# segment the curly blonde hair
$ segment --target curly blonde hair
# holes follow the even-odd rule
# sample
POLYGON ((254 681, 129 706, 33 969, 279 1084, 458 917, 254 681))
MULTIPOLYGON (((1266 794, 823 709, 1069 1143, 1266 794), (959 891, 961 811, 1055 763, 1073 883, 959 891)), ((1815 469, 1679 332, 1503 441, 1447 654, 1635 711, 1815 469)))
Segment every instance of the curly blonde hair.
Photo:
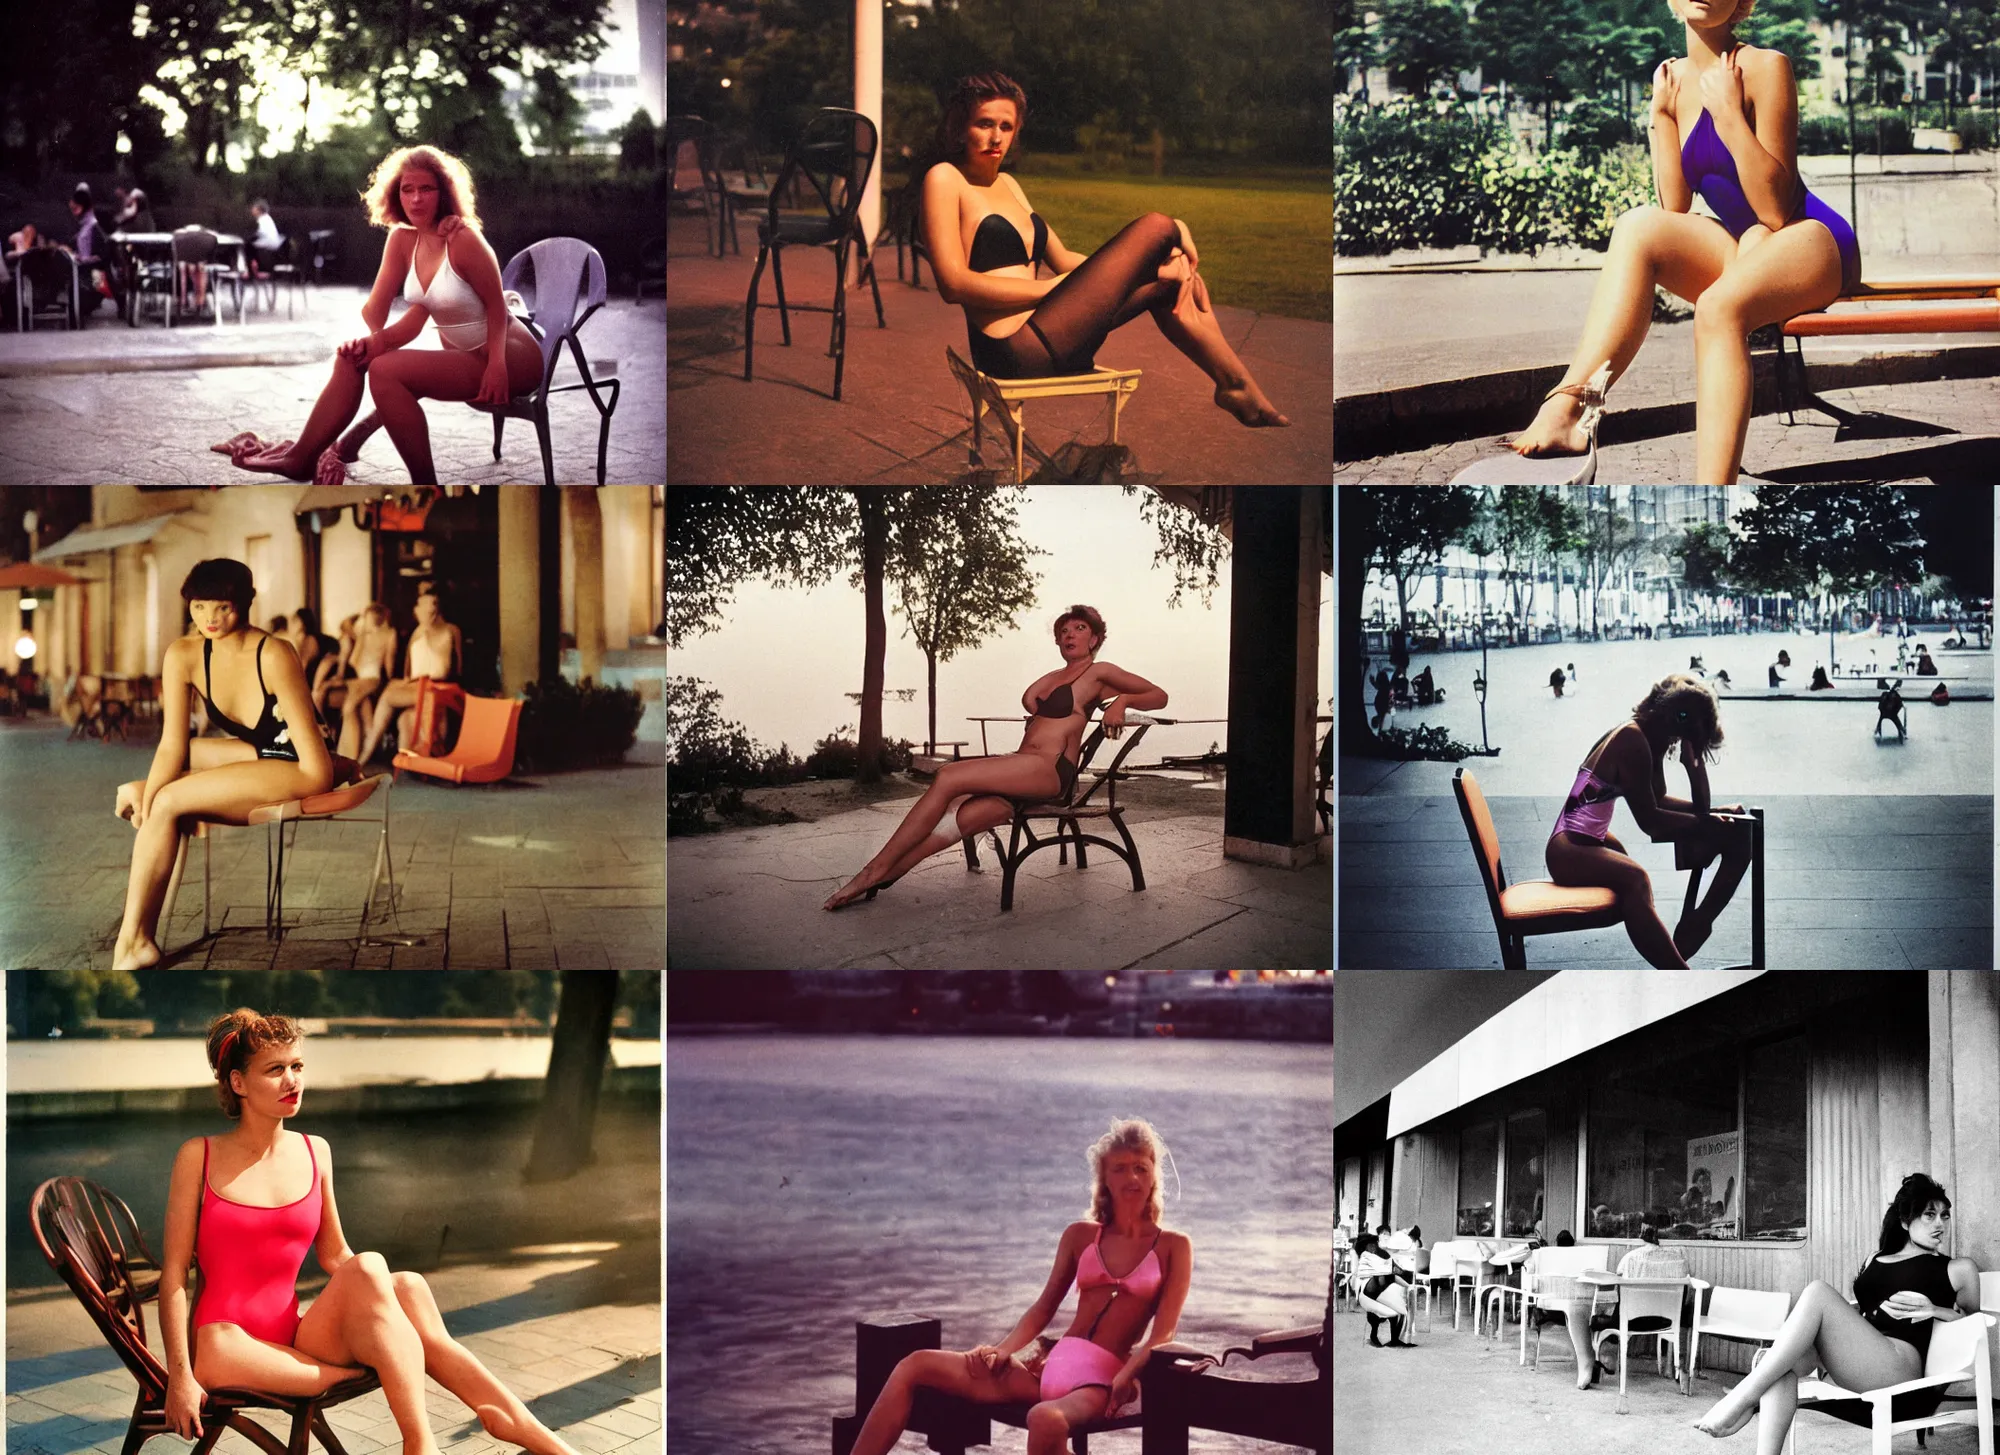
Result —
POLYGON ((1113 1216, 1113 1196, 1105 1181, 1105 1164, 1114 1153, 1122 1151, 1141 1151, 1153 1161, 1153 1179, 1145 1210, 1146 1219, 1159 1223, 1163 1212, 1160 1171, 1166 1150, 1164 1142, 1154 1128, 1144 1119, 1113 1119, 1109 1130, 1090 1147, 1088 1158, 1092 1171, 1091 1204, 1086 1216, 1101 1224, 1109 1223, 1113 1216))
POLYGON ((295 1044, 303 1039, 303 1029, 295 1020, 283 1015, 264 1015, 251 1008, 241 1007, 216 1018, 209 1027, 206 1040, 207 1058, 217 1082, 217 1098, 223 1112, 233 1120, 241 1115, 241 1098, 230 1084, 231 1072, 245 1071, 254 1054, 268 1047, 295 1044))
POLYGON ((466 164, 450 153, 426 144, 396 149, 377 166, 361 196, 367 206, 371 225, 386 228, 410 224, 400 201, 398 182, 403 172, 412 165, 424 168, 436 177, 441 192, 437 217, 459 214, 470 228, 481 229, 474 184, 466 164))
POLYGON ((1677 672, 1661 679, 1632 711, 1632 717, 1649 736, 1656 727, 1665 729, 1673 739, 1682 743, 1682 759, 1687 762, 1689 753, 1703 762, 1712 761, 1725 738, 1719 715, 1719 702, 1713 690, 1701 679, 1677 672))

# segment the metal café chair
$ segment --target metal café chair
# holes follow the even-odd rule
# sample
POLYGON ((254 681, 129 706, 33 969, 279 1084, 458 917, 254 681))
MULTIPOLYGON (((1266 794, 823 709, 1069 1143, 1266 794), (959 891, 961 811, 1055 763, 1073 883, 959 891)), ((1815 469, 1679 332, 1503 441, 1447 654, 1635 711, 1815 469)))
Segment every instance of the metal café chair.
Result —
POLYGON ((171 241, 174 272, 167 322, 171 327, 184 311, 181 300, 186 281, 183 269, 194 269, 202 276, 204 289, 214 300, 214 322, 220 324, 220 300, 213 290, 207 288, 207 273, 218 245, 217 234, 193 225, 176 230, 171 241))
POLYGON ((16 303, 18 324, 22 331, 33 331, 37 319, 61 319, 66 328, 74 330, 81 327, 80 281, 77 261, 65 251, 51 247, 38 247, 20 255, 15 268, 16 303))
POLYGON ((533 422, 538 434, 546 485, 555 486, 548 404, 554 394, 584 389, 600 415, 596 481, 602 486, 606 478, 609 425, 622 384, 616 377, 595 378, 577 337, 581 327, 607 300, 605 264, 596 249, 580 239, 561 237, 539 241, 510 259, 502 273, 502 288, 519 293, 530 314, 526 321, 542 352, 543 364, 539 384, 500 407, 479 406, 494 415, 493 459, 500 460, 504 420, 514 418, 533 422), (555 386, 552 381, 566 341, 581 382, 555 386))
POLYGON ((745 305, 745 382, 752 378, 756 311, 763 306, 758 293, 767 260, 772 266, 784 345, 791 345, 788 308, 832 313, 828 355, 835 360, 833 400, 841 399, 846 335, 847 261, 850 247, 857 247, 873 297, 879 327, 886 327, 872 257, 856 216, 876 158, 877 134, 874 122, 861 113, 841 108, 823 108, 808 120, 800 136, 789 148, 772 191, 765 217, 759 224, 759 252, 745 305), (782 275, 782 250, 788 245, 832 248, 836 283, 832 305, 786 304, 782 275), (820 210, 782 211, 779 204, 789 189, 807 183, 820 210))
POLYGON ((720 191, 715 166, 715 138, 712 126, 699 115, 683 114, 668 117, 666 159, 669 184, 669 207, 691 203, 704 214, 705 247, 712 255, 720 256, 721 246, 718 198, 720 191), (694 186, 679 183, 679 158, 682 147, 690 145, 694 150, 698 180, 694 186))

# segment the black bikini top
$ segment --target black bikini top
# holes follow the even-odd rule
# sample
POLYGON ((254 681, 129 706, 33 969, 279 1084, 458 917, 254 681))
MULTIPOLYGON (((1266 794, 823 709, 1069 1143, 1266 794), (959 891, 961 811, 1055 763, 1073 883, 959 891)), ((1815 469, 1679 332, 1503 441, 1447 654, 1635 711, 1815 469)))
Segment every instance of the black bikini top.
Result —
MULTIPOLYGON (((247 728, 227 716, 215 703, 212 688, 212 639, 204 639, 204 672, 206 688, 204 695, 208 703, 208 715, 215 724, 231 735, 249 743, 261 753, 287 737, 288 727, 275 715, 276 695, 266 688, 263 710, 255 728, 247 728)), ((259 642, 257 650, 257 668, 260 687, 265 687, 261 670, 261 653, 268 636, 259 642)))
POLYGON ((1024 249, 1018 227, 998 212, 986 214, 976 230, 968 262, 971 271, 987 272, 1008 266, 1026 265, 1046 260, 1048 229, 1043 219, 1031 211, 1034 230, 1034 245, 1032 255, 1024 249))
MULTIPOLYGON (((1076 711, 1070 683, 1066 681, 1050 692, 1036 709, 1034 716, 1063 719, 1074 715, 1076 711)), ((1086 717, 1101 705, 1103 699, 1097 699, 1084 709, 1086 717)))

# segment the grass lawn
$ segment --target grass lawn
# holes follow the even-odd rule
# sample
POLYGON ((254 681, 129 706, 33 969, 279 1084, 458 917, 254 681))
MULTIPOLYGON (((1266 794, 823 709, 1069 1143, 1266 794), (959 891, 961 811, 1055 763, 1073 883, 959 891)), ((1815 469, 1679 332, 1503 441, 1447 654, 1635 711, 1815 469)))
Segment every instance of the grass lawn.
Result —
POLYGON ((1201 272, 1214 301, 1234 307, 1331 323, 1333 231, 1331 174, 1303 169, 1259 169, 1234 175, 1147 177, 1048 174, 1033 164, 1019 178, 1032 204, 1073 251, 1092 252, 1136 217, 1154 210, 1185 220, 1200 252, 1201 272))

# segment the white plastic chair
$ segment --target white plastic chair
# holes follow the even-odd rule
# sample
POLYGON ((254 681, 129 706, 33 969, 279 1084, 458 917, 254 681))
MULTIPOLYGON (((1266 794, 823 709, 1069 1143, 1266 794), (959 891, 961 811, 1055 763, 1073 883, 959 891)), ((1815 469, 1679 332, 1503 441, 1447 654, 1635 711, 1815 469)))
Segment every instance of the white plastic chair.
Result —
POLYGON ((1517 1301, 1516 1318, 1520 1317, 1519 1301, 1524 1297, 1525 1275, 1519 1283, 1507 1284, 1505 1270, 1519 1265, 1533 1255, 1525 1245, 1515 1244, 1491 1255, 1485 1262, 1495 1270, 1493 1278, 1482 1285, 1478 1292, 1476 1332, 1484 1333, 1486 1309, 1491 1308, 1494 1314, 1492 1339, 1496 1341, 1501 1335, 1504 1322, 1506 1300, 1511 1297, 1517 1301))
MULTIPOLYGON (((1535 1310, 1578 1297, 1577 1276, 1586 1271, 1607 1272, 1607 1250, 1601 1247, 1567 1247, 1545 1246, 1535 1252, 1523 1266, 1521 1326, 1519 1364, 1527 1364, 1527 1333, 1535 1310)), ((1543 1325, 1537 1325, 1535 1366, 1538 1370, 1543 1325)))
POLYGON ((1614 1339, 1620 1344, 1618 1414, 1628 1413, 1627 1384, 1633 1339, 1655 1339, 1656 1373, 1663 1359, 1671 1357, 1673 1377, 1679 1381, 1681 1318, 1684 1295, 1693 1282, 1683 1277, 1618 1284, 1618 1327, 1598 1331, 1593 1341, 1593 1354, 1601 1359, 1602 1345, 1614 1339), (1634 1329, 1631 1324, 1641 1319, 1666 1321, 1664 1326, 1634 1329))
POLYGON ((1432 1287, 1429 1278, 1432 1256, 1432 1250, 1419 1248, 1397 1251, 1390 1255, 1392 1261, 1410 1280, 1410 1317, 1405 1336, 1414 1331, 1416 1311, 1415 1299, 1420 1293, 1424 1301, 1425 1328, 1428 1333, 1431 1326, 1432 1287))
POLYGON ((1753 1341, 1761 1345, 1751 1360, 1753 1365, 1777 1334, 1789 1312, 1791 1296, 1783 1291, 1761 1291, 1715 1286, 1709 1294, 1706 1312, 1702 1306, 1701 1290, 1708 1285, 1696 1279, 1697 1294, 1689 1357, 1689 1387, 1701 1373, 1700 1348, 1703 1337, 1753 1341))
MULTIPOLYGON (((1979 1455, 1994 1455, 1993 1379, 1990 1364, 1990 1331, 1996 1321, 1993 1315, 1981 1312, 1953 1321, 1934 1324, 1923 1377, 1875 1390, 1854 1393, 1823 1379, 1801 1380, 1798 1389, 1798 1413, 1802 1414, 1816 1406, 1848 1401, 1867 1403, 1873 1455, 1890 1455, 1892 1438, 1898 1434, 1968 1424, 1976 1426, 1979 1455), (1892 1402, 1896 1395, 1945 1386, 1971 1378, 1976 1389, 1973 1409, 1946 1411, 1900 1421, 1893 1419, 1892 1402)), ((1797 1416, 1787 1436, 1786 1455, 1796 1455, 1797 1416)))
POLYGON ((1427 1270, 1416 1277, 1425 1290, 1427 1316, 1435 1293, 1434 1284, 1443 1283, 1453 1299, 1453 1328, 1458 1328, 1457 1300, 1456 1291, 1463 1261, 1476 1253, 1472 1245, 1453 1241, 1436 1243, 1429 1252, 1427 1270))

